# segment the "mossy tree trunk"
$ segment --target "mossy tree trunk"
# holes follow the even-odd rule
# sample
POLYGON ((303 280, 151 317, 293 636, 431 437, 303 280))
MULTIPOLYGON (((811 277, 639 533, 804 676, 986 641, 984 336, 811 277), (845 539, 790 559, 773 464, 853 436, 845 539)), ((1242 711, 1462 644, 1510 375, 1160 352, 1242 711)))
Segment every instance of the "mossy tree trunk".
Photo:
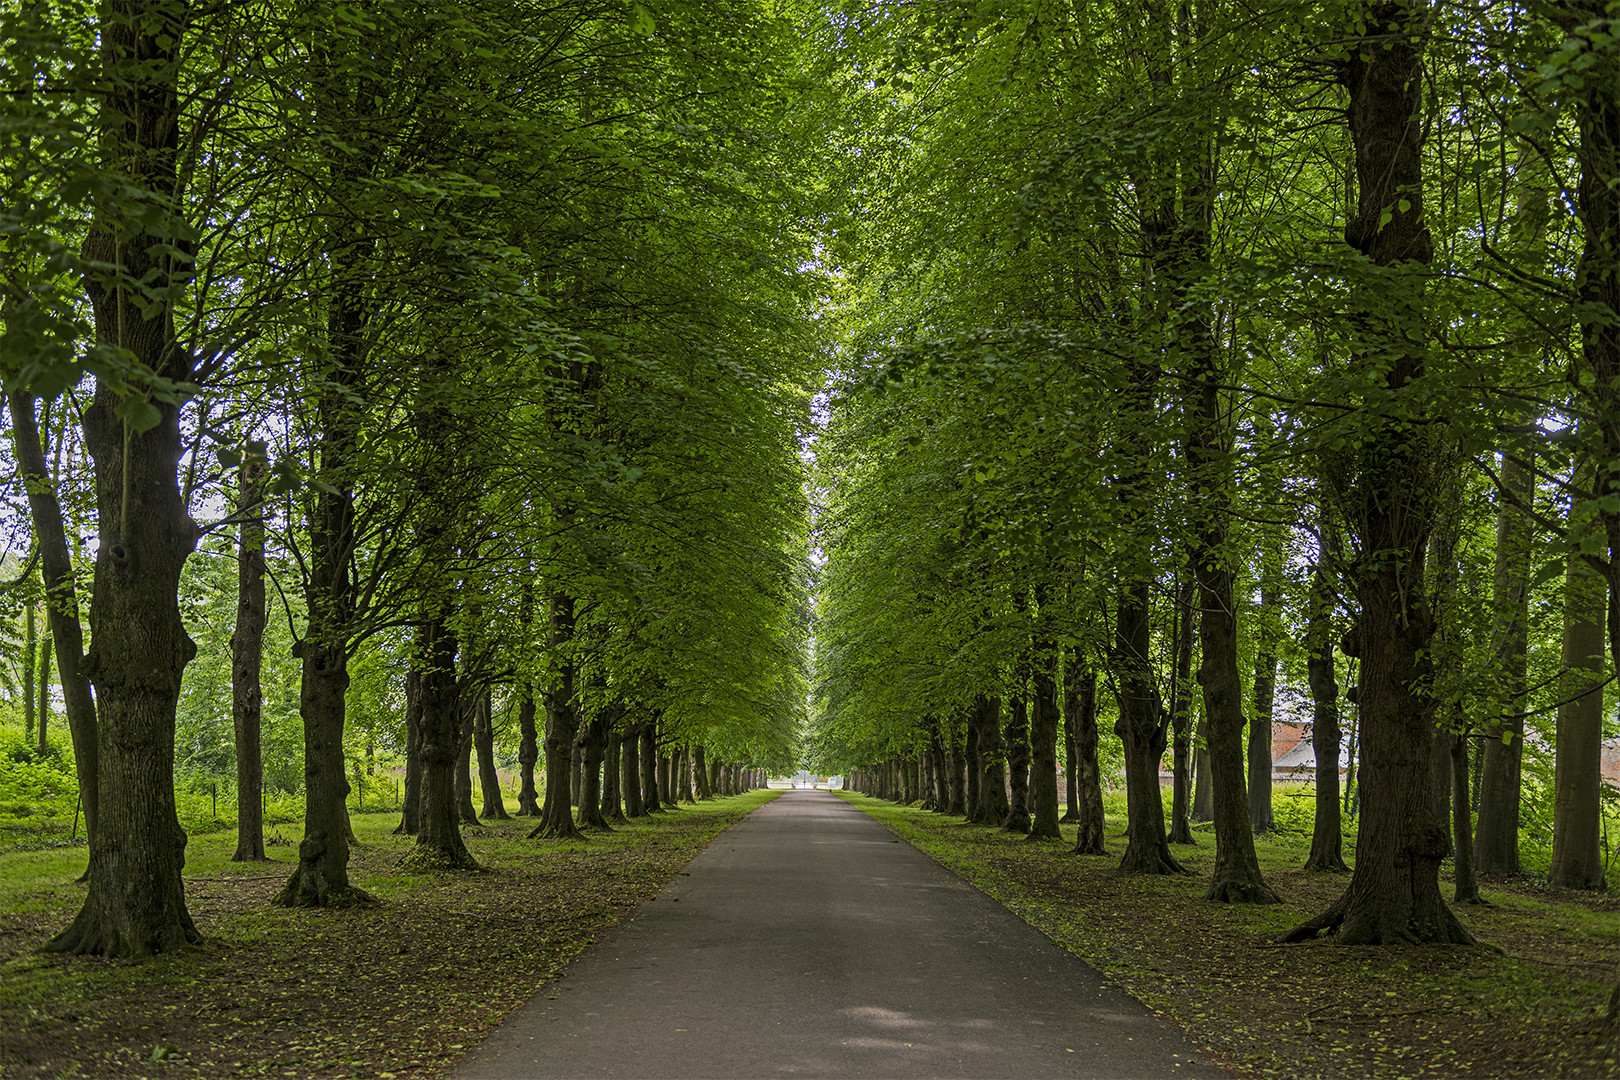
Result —
MULTIPOLYGON (((91 608, 92 645, 82 668, 94 688, 99 717, 96 831, 92 832, 87 895, 77 918, 45 947, 52 951, 134 957, 184 948, 201 940, 187 908, 181 876, 187 839, 176 815, 173 781, 175 722, 182 672, 197 650, 183 626, 177 599, 180 575, 198 537, 177 485, 177 466, 184 449, 177 404, 157 398, 146 402, 140 430, 123 415, 124 396, 100 378, 82 426, 94 467, 98 537, 91 608)), ((174 299, 192 272, 190 231, 172 197, 181 189, 176 160, 180 113, 178 83, 189 12, 183 0, 105 0, 99 22, 100 68, 106 90, 95 120, 108 164, 125 174, 129 189, 119 207, 100 207, 84 244, 84 255, 102 266, 85 276, 97 344, 122 350, 160 378, 183 384, 193 378, 191 359, 175 337, 174 299)))
POLYGON ((1429 758, 1434 719, 1429 652, 1435 624, 1425 593, 1424 558, 1433 522, 1444 426, 1429 423, 1421 380, 1425 373, 1423 278, 1433 247, 1423 214, 1423 49, 1430 11, 1421 0, 1367 5, 1359 37, 1351 39, 1338 76, 1350 95, 1347 115, 1355 156, 1358 210, 1346 228, 1346 241, 1367 260, 1349 297, 1354 349, 1351 370, 1381 404, 1376 414, 1364 416, 1361 441, 1344 463, 1344 475, 1355 476, 1354 498, 1339 492, 1363 555, 1353 575, 1360 614, 1344 645, 1360 662, 1357 700, 1363 761, 1361 815, 1353 875, 1344 895, 1324 912, 1289 931, 1283 940, 1305 940, 1333 930, 1339 944, 1368 945, 1415 941, 1465 943, 1473 941, 1440 895, 1439 864, 1447 843, 1429 811, 1429 758))

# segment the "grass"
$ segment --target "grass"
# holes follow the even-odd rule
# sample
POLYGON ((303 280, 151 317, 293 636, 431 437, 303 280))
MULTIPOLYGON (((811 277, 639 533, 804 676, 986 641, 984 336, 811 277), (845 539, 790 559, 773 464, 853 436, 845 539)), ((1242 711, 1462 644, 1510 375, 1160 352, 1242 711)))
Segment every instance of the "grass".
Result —
MULTIPOLYGON (((335 911, 286 910, 267 904, 297 859, 295 846, 273 847, 271 863, 232 863, 233 831, 193 836, 185 869, 188 907, 207 941, 196 951, 132 962, 58 957, 36 951, 83 903, 84 849, 0 853, 0 1074, 8 1077, 293 1075, 349 1076, 437 1075, 600 935, 649 898, 716 834, 778 792, 763 791, 693 805, 574 842, 529 841, 527 820, 465 828, 466 844, 486 869, 474 874, 399 874, 392 869, 412 839, 392 835, 397 813, 356 814, 351 879, 381 899, 378 905, 335 911)), ((278 831, 295 841, 302 829, 294 822, 278 831)))
POLYGON ((1620 958, 1619 901, 1607 896, 1551 892, 1530 879, 1483 888, 1489 907, 1459 907, 1459 917, 1487 947, 1346 947, 1325 943, 1278 947, 1275 936, 1333 903, 1350 878, 1302 871, 1309 835, 1290 834, 1256 841, 1262 871, 1285 902, 1268 906, 1230 906, 1202 899, 1213 862, 1213 837, 1203 831, 1198 846, 1173 849, 1192 874, 1178 877, 1133 877, 1118 872, 1120 807, 1109 807, 1111 856, 1074 856, 1072 831, 1065 842, 1040 842, 855 793, 842 796, 1098 968, 1215 1057, 1247 1076, 1280 1078, 1620 1076, 1614 1045, 1600 1023, 1620 958))

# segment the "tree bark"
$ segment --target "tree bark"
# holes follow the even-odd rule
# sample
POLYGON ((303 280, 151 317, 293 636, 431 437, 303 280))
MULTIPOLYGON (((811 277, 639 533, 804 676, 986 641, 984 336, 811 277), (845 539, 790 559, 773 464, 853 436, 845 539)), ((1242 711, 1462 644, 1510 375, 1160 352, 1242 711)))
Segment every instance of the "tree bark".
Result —
POLYGON ((623 709, 615 709, 607 725, 608 730, 602 767, 601 815, 607 823, 623 823, 626 819, 621 791, 621 766, 623 739, 618 726, 618 719, 623 709))
POLYGON ((1190 568, 1177 588, 1174 676, 1171 695, 1172 739, 1172 809, 1169 843, 1195 846, 1196 841, 1191 831, 1190 811, 1191 783, 1191 711, 1192 659, 1194 650, 1196 583, 1190 568))
POLYGON ((1115 731, 1123 742, 1126 771, 1127 801, 1127 846, 1120 868, 1127 873, 1169 874, 1186 872, 1168 849, 1159 779, 1160 763, 1168 742, 1168 721, 1149 667, 1150 583, 1139 580, 1122 584, 1117 593, 1114 661, 1118 710, 1115 731))
POLYGON ((406 869, 443 870, 478 869, 478 864, 465 847, 461 832, 456 786, 456 773, 462 742, 462 712, 456 667, 459 641, 449 623, 448 599, 440 598, 430 601, 431 615, 418 625, 413 665, 418 683, 420 782, 420 802, 415 846, 401 859, 400 866, 406 869))
MULTIPOLYGON (((51 951, 127 956, 173 951, 201 940, 186 906, 181 875, 187 838, 177 819, 173 790, 175 716, 183 669, 197 651, 184 629, 177 600, 180 575, 198 534, 179 492, 176 471, 183 449, 177 405, 158 398, 147 403, 156 423, 139 432, 118 413, 124 396, 100 378, 82 427, 95 470, 98 544, 91 606, 92 646, 83 663, 99 712, 97 827, 92 834, 87 897, 76 919, 46 946, 51 951)), ((98 344, 123 350, 160 377, 186 383, 194 373, 174 329, 174 299, 191 272, 185 221, 173 197, 181 188, 176 161, 180 114, 178 82, 188 14, 184 0, 106 0, 98 26, 101 70, 108 87, 96 120, 106 159, 125 171, 130 188, 118 222, 101 209, 84 241, 84 256, 117 269, 91 272, 84 278, 98 344), (133 211, 148 210, 137 227, 133 211)))
POLYGON ((1315 809, 1311 845, 1304 869, 1339 873, 1347 869, 1342 856, 1343 839, 1339 765, 1342 735, 1339 717, 1338 694, 1332 638, 1333 595, 1331 582, 1333 545, 1328 531, 1333 527, 1324 513, 1317 563, 1313 568, 1309 614, 1305 638, 1307 677, 1313 708, 1312 741, 1315 760, 1315 809))
POLYGON ((468 680, 463 677, 459 691, 460 709, 460 730, 457 754, 457 768, 455 780, 455 791, 458 817, 462 823, 473 825, 481 824, 472 801, 472 781, 477 703, 468 680))
MULTIPOLYGON (((1519 827, 1524 729, 1523 710, 1527 692, 1527 661, 1529 610, 1528 579, 1531 536, 1530 523, 1519 510, 1505 500, 1497 516, 1497 553, 1493 582, 1492 648, 1498 685, 1496 697, 1503 715, 1486 727, 1479 791, 1479 811, 1475 834, 1475 865, 1479 874, 1490 878, 1520 874, 1519 827)), ((1503 489, 1522 502, 1528 502, 1535 481, 1529 464, 1509 453, 1501 465, 1503 489)))
POLYGON ((1255 834, 1265 834, 1276 830, 1272 803, 1273 761, 1272 757, 1273 719, 1280 634, 1280 619, 1274 611, 1279 602, 1277 579, 1279 571, 1268 557, 1261 571, 1262 579, 1258 641, 1253 680, 1253 707, 1247 743, 1247 775, 1250 823, 1255 834))
POLYGON ((983 825, 998 826, 1005 820, 1009 810, 1004 762, 1005 750, 1002 741, 999 721, 1001 704, 998 696, 980 694, 976 697, 974 709, 974 726, 978 734, 977 745, 981 773, 977 789, 978 800, 973 808, 972 822, 983 825))
POLYGON ((603 810, 602 769, 607 740, 606 729, 610 720, 600 707, 591 719, 581 726, 576 742, 580 764, 580 799, 577 816, 577 825, 604 831, 612 831, 603 810))
POLYGON ((1007 752, 1009 799, 1008 810, 1000 825, 1004 831, 1026 834, 1030 831, 1029 796, 1029 783, 1031 752, 1029 740, 1028 673, 1024 664, 1020 664, 1020 670, 1009 719, 1003 731, 1007 752))
POLYGON ((944 734, 949 741, 948 753, 949 757, 947 782, 948 786, 948 803, 944 811, 949 815, 966 817, 968 802, 970 797, 967 777, 970 769, 964 741, 966 737, 959 724, 951 724, 944 734))
POLYGON ((1078 698, 1077 690, 1070 686, 1071 681, 1078 676, 1077 672, 1064 672, 1064 705, 1062 719, 1062 729, 1065 757, 1065 807, 1059 823, 1071 823, 1079 821, 1079 793, 1078 780, 1079 758, 1075 725, 1078 698))
POLYGON ((477 754, 483 807, 479 816, 486 820, 511 820, 512 816, 506 811, 494 758, 494 745, 491 691, 486 689, 477 694, 474 717, 474 738, 477 754))
POLYGON ((642 797, 639 749, 641 724, 627 726, 621 741, 620 774, 620 785, 625 817, 632 818, 646 816, 647 811, 642 797))
POLYGON ((1078 821, 1074 854, 1107 855, 1105 836, 1105 821, 1098 754, 1100 740, 1097 722, 1096 673, 1084 669, 1077 647, 1071 659, 1069 679, 1072 688, 1067 707, 1074 718, 1077 753, 1078 821))
POLYGON ((1578 553, 1570 557, 1566 574, 1562 661, 1566 671, 1560 685, 1555 747, 1554 830, 1550 883, 1556 887, 1601 891, 1608 889, 1600 847, 1601 827, 1601 747, 1603 723, 1604 593, 1602 580, 1578 553))
POLYGON ((95 699, 84 667, 83 636, 78 597, 62 510, 35 415, 35 398, 25 392, 7 394, 13 450, 30 508, 30 518, 39 547, 46 608, 45 628, 55 652, 71 740, 74 748, 79 795, 92 852, 99 814, 98 773, 98 741, 95 699))
POLYGON ((558 669, 545 693, 546 726, 545 749, 546 783, 539 823, 529 834, 529 838, 543 837, 557 839, 579 837, 570 802, 570 778, 573 747, 578 733, 575 687, 576 672, 572 659, 565 655, 573 640, 575 625, 575 599, 561 590, 553 590, 549 604, 549 644, 553 657, 557 657, 558 669))
POLYGON ((263 774, 261 744, 262 689, 260 679, 267 608, 262 508, 265 464, 261 455, 250 455, 241 464, 237 513, 243 517, 238 536, 238 598, 235 629, 230 642, 232 657, 233 713, 237 783, 237 845, 231 861, 265 861, 261 799, 263 774))
POLYGON ((644 811, 649 814, 664 812, 663 797, 658 780, 658 767, 656 725, 656 720, 640 725, 639 740, 642 800, 644 811))
POLYGON ((1468 943, 1473 941, 1441 897, 1438 874, 1445 842, 1429 812, 1429 746, 1434 718, 1428 652, 1435 625, 1424 594, 1424 552, 1436 510, 1434 470, 1443 430, 1427 422, 1426 399, 1411 387, 1426 371, 1422 340, 1426 316, 1420 273, 1433 254, 1422 206, 1423 42, 1428 11, 1422 0, 1368 5, 1363 36, 1351 42, 1338 76, 1349 92, 1348 121, 1357 159, 1358 211, 1346 228, 1346 241, 1366 257, 1372 271, 1350 293, 1357 352, 1351 364, 1383 402, 1376 415, 1365 417, 1362 440, 1349 464, 1357 483, 1355 498, 1344 498, 1364 556, 1353 577, 1361 614, 1344 645, 1361 662, 1358 692, 1364 797, 1352 879, 1343 897, 1328 910, 1284 934, 1284 941, 1304 940, 1336 928, 1338 944, 1365 945, 1413 941, 1468 943))
POLYGON ((704 745, 699 744, 693 747, 693 774, 697 789, 697 798, 705 801, 714 799, 706 758, 706 749, 704 745))
POLYGON ((519 707, 520 744, 519 749, 520 784, 518 816, 527 817, 539 816, 540 810, 535 782, 535 769, 539 760, 538 737, 536 726, 536 705, 531 685, 525 684, 519 707))
POLYGON ((420 827, 422 760, 422 714, 421 673, 414 657, 407 669, 404 682, 406 745, 406 766, 401 821, 394 831, 395 835, 416 835, 420 827))
POLYGON ((1029 796, 1031 815, 1029 839, 1060 839, 1057 774, 1057 743, 1059 724, 1057 693, 1058 655, 1056 644, 1048 640, 1036 644, 1030 735, 1031 757, 1029 796))

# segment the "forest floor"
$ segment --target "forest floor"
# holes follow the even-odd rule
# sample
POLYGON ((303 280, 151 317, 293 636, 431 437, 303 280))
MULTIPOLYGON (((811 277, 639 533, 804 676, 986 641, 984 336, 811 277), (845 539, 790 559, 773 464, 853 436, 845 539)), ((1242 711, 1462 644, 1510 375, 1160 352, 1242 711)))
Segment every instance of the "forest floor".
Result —
POLYGON ((1529 878, 1482 887, 1489 907, 1459 906, 1458 915, 1484 947, 1348 947, 1324 943, 1278 946, 1276 936, 1329 906, 1342 892, 1350 876, 1302 871, 1310 836, 1285 834, 1257 841, 1263 872, 1284 903, 1264 906, 1223 905, 1203 899, 1213 860, 1213 835, 1201 830, 1197 847, 1174 847, 1188 877, 1123 876, 1116 867, 1124 839, 1109 830, 1112 856, 1074 856, 1072 830, 1067 841, 1037 841, 865 796, 844 794, 850 801, 1095 966, 1209 1053, 1245 1076, 1291 1078, 1430 1077, 1620 1077, 1615 1045, 1600 1025, 1620 962, 1620 898, 1548 890, 1529 878))
POLYGON ((376 905, 342 910, 286 910, 267 903, 290 874, 301 826, 287 823, 270 829, 272 863, 230 863, 235 831, 196 836, 188 847, 187 906, 207 940, 197 951, 130 962, 52 956, 36 950, 81 907, 85 888, 72 882, 84 867, 84 848, 7 854, 0 857, 0 1077, 179 1077, 199 1076, 390 1077, 441 1075, 470 1047, 605 931, 658 891, 717 833, 779 792, 761 791, 677 809, 579 842, 529 841, 527 819, 464 829, 467 845, 486 869, 472 874, 400 874, 393 868, 412 840, 391 835, 398 813, 355 815, 351 880, 380 899, 376 905))

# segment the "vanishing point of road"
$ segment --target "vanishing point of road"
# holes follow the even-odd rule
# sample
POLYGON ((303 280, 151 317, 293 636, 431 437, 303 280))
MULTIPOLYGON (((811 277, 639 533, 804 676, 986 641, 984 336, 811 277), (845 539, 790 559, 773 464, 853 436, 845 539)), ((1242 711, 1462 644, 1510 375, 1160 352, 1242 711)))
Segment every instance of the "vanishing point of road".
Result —
POLYGON ((757 1077, 1100 1077, 1224 1077, 1228 1074, 1090 967, 849 804, 823 791, 786 792, 721 834, 654 900, 604 937, 472 1051, 458 1068, 461 1079, 525 1077, 718 1078, 757 1077))

